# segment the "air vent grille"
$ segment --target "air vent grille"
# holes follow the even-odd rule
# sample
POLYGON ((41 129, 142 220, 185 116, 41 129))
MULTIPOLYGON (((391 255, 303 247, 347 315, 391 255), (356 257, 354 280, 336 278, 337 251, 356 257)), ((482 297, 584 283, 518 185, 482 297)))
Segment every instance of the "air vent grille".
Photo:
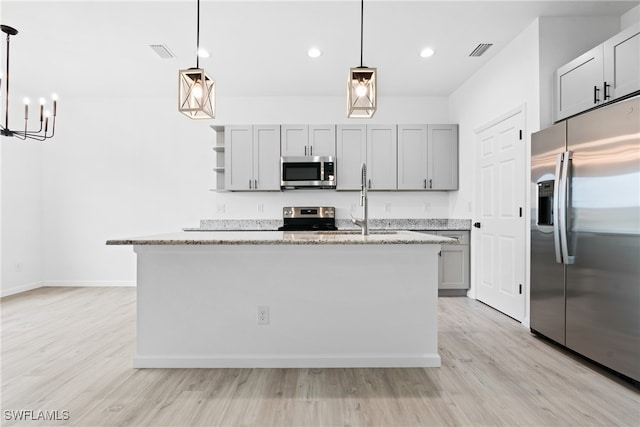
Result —
POLYGON ((174 58, 175 56, 168 48, 166 45, 162 44, 151 44, 150 47, 158 56, 164 59, 174 58))
POLYGON ((480 43, 469 55, 469 56, 474 57, 478 57, 484 54, 493 44, 489 43, 480 43))

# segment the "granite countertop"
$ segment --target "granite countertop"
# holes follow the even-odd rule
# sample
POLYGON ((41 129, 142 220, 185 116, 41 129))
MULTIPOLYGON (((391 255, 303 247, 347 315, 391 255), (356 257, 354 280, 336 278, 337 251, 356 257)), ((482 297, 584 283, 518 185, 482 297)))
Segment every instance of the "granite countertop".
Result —
MULTIPOLYGON (((369 219, 369 228, 372 230, 471 230, 471 219, 445 219, 369 219)), ((200 228, 186 228, 182 231, 272 231, 276 230, 283 225, 282 219, 204 219, 200 221, 200 228)), ((341 230, 357 230, 358 228, 348 219, 336 219, 336 226, 341 230)))
POLYGON ((106 245, 297 245, 329 245, 342 244, 346 245, 363 244, 372 244, 376 245, 387 244, 458 244, 458 240, 445 237, 408 231, 399 230, 387 232, 377 232, 373 231, 370 235, 364 236, 357 232, 337 232, 325 231, 303 232, 261 231, 202 231, 197 233, 189 232, 179 232, 159 235, 107 240, 106 245))

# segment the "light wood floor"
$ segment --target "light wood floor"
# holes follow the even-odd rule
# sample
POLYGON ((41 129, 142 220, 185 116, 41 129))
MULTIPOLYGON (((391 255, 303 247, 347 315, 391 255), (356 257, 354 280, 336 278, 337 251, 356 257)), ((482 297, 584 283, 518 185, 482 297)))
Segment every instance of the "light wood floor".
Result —
POLYGON ((2 425, 157 426, 449 426, 640 426, 640 394, 636 388, 533 336, 520 324, 482 304, 467 298, 440 298, 439 303, 439 339, 442 368, 421 369, 131 369, 135 334, 135 288, 45 288, 1 299, 2 312, 2 425), (68 410, 70 419, 66 421, 16 422, 7 419, 6 410, 68 410))

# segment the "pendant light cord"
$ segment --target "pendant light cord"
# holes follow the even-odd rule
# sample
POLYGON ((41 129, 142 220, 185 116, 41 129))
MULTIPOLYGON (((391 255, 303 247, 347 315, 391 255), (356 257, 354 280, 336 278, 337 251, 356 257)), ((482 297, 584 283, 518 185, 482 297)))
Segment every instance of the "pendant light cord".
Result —
POLYGON ((363 65, 363 6, 364 0, 361 0, 361 51, 360 60, 361 58, 360 64, 360 68, 364 68, 363 65))
POLYGON ((199 42, 200 22, 200 0, 197 0, 197 37, 196 64, 196 68, 199 68, 199 42))

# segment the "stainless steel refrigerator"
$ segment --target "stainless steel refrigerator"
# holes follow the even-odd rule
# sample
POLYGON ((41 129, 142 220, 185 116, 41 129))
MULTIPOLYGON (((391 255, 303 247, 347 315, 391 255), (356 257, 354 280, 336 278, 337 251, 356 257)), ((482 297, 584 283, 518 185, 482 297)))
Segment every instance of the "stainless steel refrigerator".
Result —
POLYGON ((588 358, 635 380, 640 382, 640 99, 636 97, 576 116, 532 135, 531 150, 532 210, 531 215, 531 302, 530 325, 533 332, 547 337, 588 358))

